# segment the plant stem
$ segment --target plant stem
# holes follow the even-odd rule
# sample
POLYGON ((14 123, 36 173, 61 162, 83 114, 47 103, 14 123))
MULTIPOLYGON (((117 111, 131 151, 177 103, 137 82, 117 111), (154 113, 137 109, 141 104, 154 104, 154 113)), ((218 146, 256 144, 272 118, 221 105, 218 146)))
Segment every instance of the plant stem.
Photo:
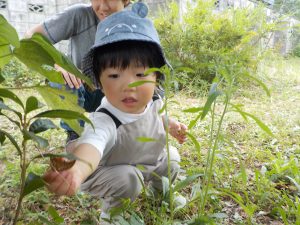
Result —
POLYGON ((21 174, 21 178, 20 176, 21 181, 21 185, 19 195, 18 204, 17 202, 17 207, 14 219, 13 224, 14 225, 16 224, 21 210, 22 202, 24 196, 23 195, 24 190, 25 186, 26 176, 27 165, 26 160, 26 142, 23 138, 22 145, 22 156, 20 160, 21 174))
POLYGON ((205 189, 201 207, 200 209, 200 213, 204 215, 204 211, 206 203, 208 191, 211 182, 212 174, 213 164, 215 156, 215 152, 218 146, 218 143, 220 135, 222 125, 224 117, 227 111, 228 105, 230 100, 230 96, 228 95, 226 95, 225 105, 219 122, 218 127, 218 128, 212 149, 210 151, 212 152, 209 154, 209 158, 211 159, 208 159, 209 163, 209 169, 205 175, 205 178, 207 177, 205 184, 205 189))
POLYGON ((168 99, 169 95, 170 79, 168 75, 166 75, 165 95, 165 107, 166 125, 166 146, 168 162, 168 172, 169 190, 169 197, 171 224, 173 224, 173 219, 174 215, 173 208, 173 198, 172 181, 172 177, 171 164, 170 157, 169 138, 169 126, 168 107, 168 99))

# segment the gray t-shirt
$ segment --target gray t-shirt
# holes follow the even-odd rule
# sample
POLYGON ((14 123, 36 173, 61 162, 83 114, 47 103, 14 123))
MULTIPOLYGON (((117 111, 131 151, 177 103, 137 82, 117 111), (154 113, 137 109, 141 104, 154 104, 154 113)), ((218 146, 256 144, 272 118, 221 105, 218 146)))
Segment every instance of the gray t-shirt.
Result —
POLYGON ((57 43, 63 40, 69 40, 68 55, 74 64, 80 69, 82 68, 82 60, 86 53, 87 53, 94 43, 97 26, 99 20, 92 9, 91 5, 81 4, 76 4, 67 8, 62 12, 46 20, 43 24, 45 30, 48 38, 53 44, 57 43))

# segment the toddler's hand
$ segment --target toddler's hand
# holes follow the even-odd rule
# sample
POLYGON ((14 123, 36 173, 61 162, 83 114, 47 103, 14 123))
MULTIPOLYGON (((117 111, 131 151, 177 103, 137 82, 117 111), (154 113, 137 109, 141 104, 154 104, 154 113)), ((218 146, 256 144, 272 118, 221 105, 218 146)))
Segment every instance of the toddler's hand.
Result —
POLYGON ((82 175, 76 163, 75 164, 75 165, 69 169, 63 171, 59 171, 51 169, 44 174, 44 179, 47 184, 47 187, 49 191, 54 193, 58 195, 65 195, 70 196, 76 194, 76 192, 80 186, 83 181, 82 175))
POLYGON ((170 119, 169 122, 169 131, 170 135, 177 139, 180 144, 184 143, 186 140, 187 139, 186 134, 187 126, 184 124, 177 121, 173 119, 170 119))

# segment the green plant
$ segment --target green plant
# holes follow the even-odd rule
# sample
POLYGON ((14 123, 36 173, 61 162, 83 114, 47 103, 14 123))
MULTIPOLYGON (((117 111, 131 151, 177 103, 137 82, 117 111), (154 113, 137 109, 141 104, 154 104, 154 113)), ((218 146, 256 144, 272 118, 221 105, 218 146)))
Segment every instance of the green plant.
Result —
POLYGON ((275 25, 271 23, 267 23, 265 14, 262 7, 258 7, 254 9, 230 9, 223 11, 216 12, 215 9, 214 1, 207 1, 197 0, 192 4, 187 6, 187 13, 183 14, 179 12, 179 6, 175 3, 170 4, 168 9, 163 11, 155 21, 156 26, 160 35, 162 44, 165 48, 166 56, 175 67, 180 66, 184 66, 193 69, 194 73, 179 74, 175 74, 179 89, 183 89, 193 87, 192 91, 198 95, 203 96, 203 89, 206 94, 207 83, 211 83, 219 71, 217 69, 220 64, 226 62, 226 66, 233 68, 237 62, 240 66, 239 69, 244 68, 243 73, 254 74, 259 60, 259 44, 261 39, 265 37, 268 33, 275 29, 275 25))
MULTIPOLYGON (((60 109, 46 110, 41 109, 45 106, 34 96, 30 96, 24 101, 13 92, 14 88, 0 87, 0 117, 4 118, 14 125, 20 133, 21 140, 19 141, 2 126, 0 130, 0 144, 3 145, 7 138, 17 151, 20 161, 20 171, 21 169, 19 196, 13 224, 17 224, 18 218, 21 210, 23 198, 35 190, 45 185, 44 181, 40 176, 28 171, 27 170, 32 161, 42 157, 54 157, 61 156, 73 160, 79 160, 71 154, 53 155, 55 154, 38 154, 34 157, 29 157, 28 150, 29 143, 36 143, 36 148, 44 150, 49 146, 48 141, 37 134, 56 127, 50 119, 59 118, 70 120, 81 119, 88 123, 92 122, 80 112, 69 110, 60 109), (7 104, 8 100, 13 102, 12 107, 7 104)), ((60 53, 41 35, 35 35, 30 39, 19 40, 15 29, 0 15, 0 70, 15 57, 24 63, 26 67, 31 68, 51 81, 63 83, 62 79, 52 66, 56 63, 75 74, 75 75, 84 79, 89 85, 91 81, 84 77, 68 59, 64 55, 60 53)), ((24 89, 38 89, 42 94, 44 86, 35 86, 33 87, 21 87, 24 89)), ((6 78, 0 73, 0 81, 3 82, 6 78)), ((52 209, 51 211, 52 217, 54 214, 52 209)), ((62 91, 59 95, 63 95, 62 91)))

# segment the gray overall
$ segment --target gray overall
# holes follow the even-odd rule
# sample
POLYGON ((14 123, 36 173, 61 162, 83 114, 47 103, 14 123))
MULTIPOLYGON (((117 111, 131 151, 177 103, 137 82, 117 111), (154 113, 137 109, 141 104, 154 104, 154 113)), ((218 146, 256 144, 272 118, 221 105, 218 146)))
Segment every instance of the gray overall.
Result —
MULTIPOLYGON (((121 124, 118 119, 105 109, 100 109, 99 111, 107 114, 112 117, 116 125, 117 133, 117 139, 114 147, 107 152, 105 151, 98 167, 95 171, 81 186, 81 190, 89 193, 94 196, 97 196, 103 199, 103 211, 107 212, 113 207, 121 206, 121 199, 130 198, 133 202, 143 188, 141 182, 151 182, 152 186, 158 189, 162 190, 162 183, 159 177, 163 176, 167 177, 168 165, 167 153, 165 148, 166 136, 161 116, 158 111, 162 106, 162 101, 159 99, 154 101, 150 109, 141 118, 134 122, 126 124, 121 124), (136 141, 140 137, 146 137, 155 139, 157 141, 144 142, 136 141)), ((176 148, 170 146, 170 153, 172 180, 174 180, 179 169, 179 165, 180 157, 176 148)))

